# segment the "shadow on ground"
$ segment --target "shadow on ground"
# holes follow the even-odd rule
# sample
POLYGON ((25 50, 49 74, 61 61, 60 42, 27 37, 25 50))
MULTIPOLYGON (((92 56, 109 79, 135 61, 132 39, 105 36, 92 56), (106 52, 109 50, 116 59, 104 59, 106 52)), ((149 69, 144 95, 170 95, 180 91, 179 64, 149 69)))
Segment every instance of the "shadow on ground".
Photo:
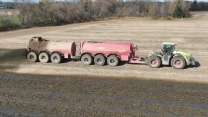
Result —
POLYGON ((5 71, 3 70, 11 69, 15 69, 21 64, 24 59, 25 61, 26 55, 26 49, 0 49, 0 70, 5 71))

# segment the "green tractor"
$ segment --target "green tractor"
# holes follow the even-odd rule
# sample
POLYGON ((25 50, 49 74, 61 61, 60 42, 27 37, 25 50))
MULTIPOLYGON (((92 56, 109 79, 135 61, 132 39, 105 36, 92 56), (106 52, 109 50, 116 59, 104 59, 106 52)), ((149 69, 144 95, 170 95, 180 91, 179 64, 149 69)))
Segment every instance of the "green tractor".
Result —
POLYGON ((176 44, 172 42, 163 42, 163 47, 161 51, 154 51, 150 53, 148 57, 148 62, 147 60, 149 67, 153 68, 157 68, 161 66, 161 64, 164 65, 171 65, 173 68, 178 69, 182 69, 187 65, 195 65, 195 60, 190 53, 185 52, 180 50, 175 50, 175 48, 176 44))

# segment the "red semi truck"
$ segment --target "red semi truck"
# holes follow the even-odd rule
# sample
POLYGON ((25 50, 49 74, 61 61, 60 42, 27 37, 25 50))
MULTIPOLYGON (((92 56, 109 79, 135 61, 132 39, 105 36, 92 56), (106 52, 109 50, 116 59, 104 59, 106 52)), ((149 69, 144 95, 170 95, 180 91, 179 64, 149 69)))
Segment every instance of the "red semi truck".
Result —
POLYGON ((120 61, 125 61, 129 63, 146 63, 146 58, 141 56, 142 57, 136 57, 135 54, 136 50, 137 52, 137 48, 133 43, 127 42, 109 42, 89 41, 83 41, 80 45, 80 51, 77 56, 76 53, 76 46, 75 42, 52 41, 47 40, 42 38, 43 37, 34 37, 29 41, 29 45, 27 49, 28 50, 27 55, 27 59, 30 61, 35 62, 38 60, 41 62, 47 63, 50 59, 53 63, 60 63, 64 57, 65 58, 78 59, 82 61, 83 64, 89 65, 93 63, 93 62, 97 65, 101 66, 105 64, 107 62, 108 65, 112 66, 116 66, 118 65, 120 61))

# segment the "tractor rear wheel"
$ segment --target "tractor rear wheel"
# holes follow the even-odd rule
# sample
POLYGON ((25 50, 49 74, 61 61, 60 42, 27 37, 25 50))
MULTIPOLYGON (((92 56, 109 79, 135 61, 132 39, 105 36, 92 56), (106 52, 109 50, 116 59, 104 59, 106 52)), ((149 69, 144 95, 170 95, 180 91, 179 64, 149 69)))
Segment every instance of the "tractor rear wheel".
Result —
POLYGON ((118 57, 114 55, 110 55, 107 59, 107 64, 111 66, 117 66, 119 62, 119 61, 118 57))
POLYGON ((52 62, 53 63, 57 64, 61 62, 62 60, 62 58, 60 54, 58 53, 53 53, 50 58, 52 62))
POLYGON ((99 55, 96 55, 94 59, 94 63, 99 66, 103 66, 106 62, 106 61, 105 57, 101 54, 97 54, 99 55))
POLYGON ((32 51, 30 51, 27 55, 27 59, 31 62, 35 62, 39 59, 36 58, 38 58, 36 53, 32 51))
POLYGON ((154 68, 159 68, 161 64, 161 59, 157 56, 152 56, 148 58, 148 63, 149 67, 154 68))
POLYGON ((92 58, 90 54, 84 54, 81 58, 82 63, 86 65, 91 65, 92 63, 92 58))
POLYGON ((39 54, 39 61, 45 63, 47 63, 49 60, 49 56, 47 52, 43 52, 39 54))
POLYGON ((186 64, 184 58, 182 57, 174 57, 171 61, 171 66, 176 69, 183 69, 184 68, 186 64))

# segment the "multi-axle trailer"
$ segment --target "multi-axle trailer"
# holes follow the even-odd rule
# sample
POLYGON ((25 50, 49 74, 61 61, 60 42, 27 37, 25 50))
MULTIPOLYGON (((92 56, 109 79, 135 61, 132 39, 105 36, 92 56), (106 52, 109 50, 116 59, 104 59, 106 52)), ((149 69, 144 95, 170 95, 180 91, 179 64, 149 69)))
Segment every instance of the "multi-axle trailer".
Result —
POLYGON ((147 64, 151 67, 155 68, 160 67, 161 63, 163 65, 167 65, 171 64, 174 68, 181 69, 190 64, 194 65, 195 61, 189 53, 181 51, 175 51, 174 49, 175 45, 172 43, 164 43, 163 51, 161 52, 151 52, 149 56, 147 57, 139 56, 135 56, 135 52, 136 52, 138 48, 133 43, 129 42, 110 42, 88 41, 84 41, 80 43, 79 51, 80 52, 76 53, 76 47, 77 49, 75 42, 54 41, 50 41, 42 38, 43 37, 33 37, 29 42, 29 44, 27 50, 27 59, 32 62, 35 62, 39 60, 41 62, 46 63, 50 61, 53 63, 60 63, 64 58, 69 59, 76 59, 81 60, 82 63, 86 65, 90 65, 94 62, 96 65, 101 66, 106 64, 106 63, 111 66, 116 66, 118 65, 120 61, 125 61, 129 63, 134 63, 147 64))

